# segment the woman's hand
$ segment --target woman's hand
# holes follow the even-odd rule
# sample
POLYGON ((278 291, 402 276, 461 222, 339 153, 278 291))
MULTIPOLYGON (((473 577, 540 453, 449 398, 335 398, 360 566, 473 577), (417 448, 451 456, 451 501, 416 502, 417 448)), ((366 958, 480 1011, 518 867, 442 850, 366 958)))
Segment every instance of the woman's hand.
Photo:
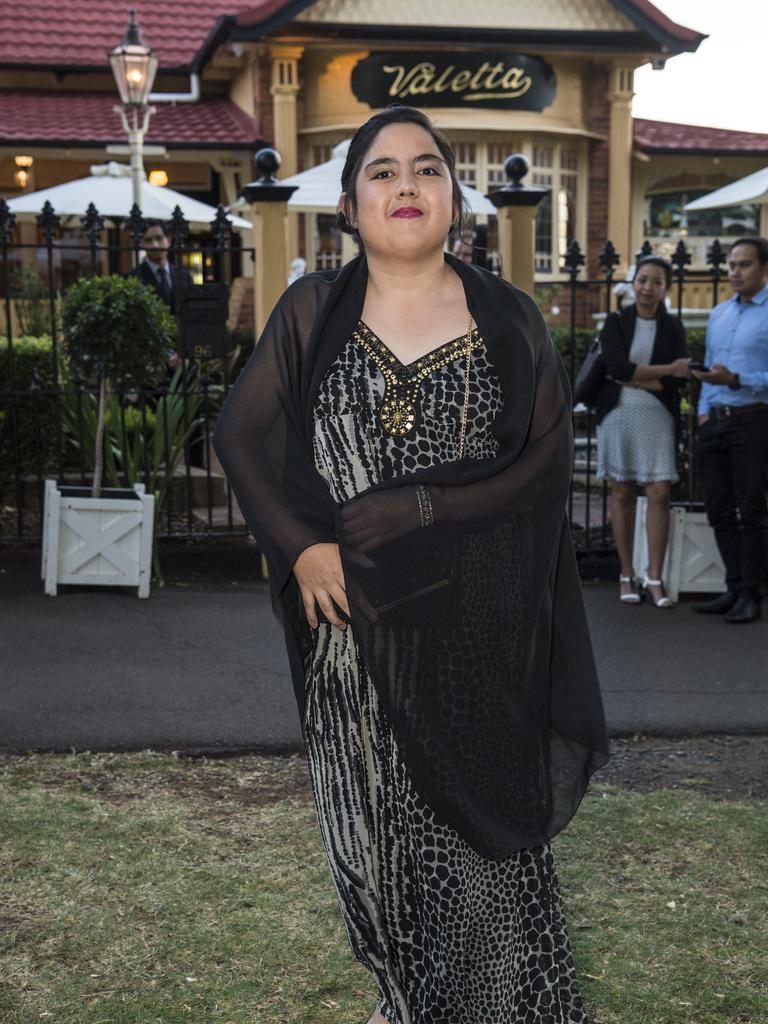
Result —
POLYGON ((365 552, 417 529, 421 524, 418 503, 414 486, 408 485, 391 490, 376 492, 354 499, 341 509, 341 515, 345 541, 359 552, 365 552))
POLYGON ((350 615, 344 584, 344 580, 338 544, 329 543, 319 543, 311 545, 303 550, 294 564, 293 571, 299 586, 308 622, 311 628, 316 629, 318 625, 317 606, 321 609, 330 623, 345 630, 347 624, 339 615, 334 605, 334 601, 349 619, 350 615))
POLYGON ((665 376, 683 378, 687 378, 691 376, 691 372, 688 357, 682 357, 675 360, 671 363, 667 365, 665 376))

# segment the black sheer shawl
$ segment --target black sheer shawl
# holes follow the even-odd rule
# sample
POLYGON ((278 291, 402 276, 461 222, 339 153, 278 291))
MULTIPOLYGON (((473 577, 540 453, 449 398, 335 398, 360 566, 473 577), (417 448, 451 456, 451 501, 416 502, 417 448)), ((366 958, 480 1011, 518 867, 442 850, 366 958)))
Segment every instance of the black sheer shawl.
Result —
POLYGON ((306 275, 288 289, 273 312, 251 358, 226 401, 214 434, 214 444, 248 524, 268 560, 274 608, 283 621, 296 699, 304 723, 305 667, 311 639, 292 565, 303 549, 316 542, 339 543, 352 616, 352 635, 384 707, 416 792, 482 856, 497 859, 546 841, 568 823, 583 796, 590 775, 609 759, 604 717, 566 512, 572 458, 571 401, 567 376, 537 306, 530 297, 490 273, 445 256, 462 280, 469 306, 502 384, 504 405, 492 428, 500 444, 495 459, 466 458, 384 481, 340 508, 314 465, 312 453, 313 407, 319 384, 359 321, 365 296, 368 265, 359 257, 337 271, 306 275), (350 509, 370 522, 372 540, 361 553, 344 535, 350 509), (417 528, 415 485, 428 486, 435 513, 435 525, 417 528), (377 524, 386 524, 380 545, 375 542, 377 524))

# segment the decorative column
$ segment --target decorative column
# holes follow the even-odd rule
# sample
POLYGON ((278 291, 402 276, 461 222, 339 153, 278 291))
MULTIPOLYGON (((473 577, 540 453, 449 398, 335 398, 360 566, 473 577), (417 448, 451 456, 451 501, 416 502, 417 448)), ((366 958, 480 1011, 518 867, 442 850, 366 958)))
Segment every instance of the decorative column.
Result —
POLYGON ((269 48, 272 65, 271 94, 273 98, 274 138, 274 145, 281 155, 283 176, 290 176, 298 172, 298 137, 297 96, 300 87, 299 83, 298 62, 304 51, 304 47, 276 45, 269 48))
POLYGON ((609 178, 607 237, 611 240, 622 258, 620 272, 626 270, 627 263, 631 261, 632 246, 631 235, 631 217, 633 130, 631 109, 633 94, 633 67, 615 66, 611 70, 610 93, 609 178))
POLYGON ((506 159, 504 167, 508 181, 506 185, 486 196, 497 209, 499 240, 499 250, 503 277, 530 294, 534 291, 536 207, 551 189, 541 186, 522 185, 521 181, 529 169, 529 161, 521 154, 513 154, 506 159))
MULTIPOLYGON (((270 47, 271 69, 271 85, 270 90, 272 97, 274 131, 273 144, 282 156, 282 177, 292 176, 298 172, 298 128, 297 97, 299 90, 299 61, 304 51, 303 47, 278 44, 270 47)), ((290 260, 299 254, 298 214, 290 213, 286 222, 286 273, 290 260)))
POLYGON ((285 224, 288 200, 297 187, 282 185, 275 179, 274 174, 280 166, 280 155, 273 149, 266 148, 259 151, 255 158, 256 167, 261 173, 260 177, 243 188, 242 193, 247 202, 251 204, 253 224, 255 256, 254 283, 255 336, 259 337, 273 308, 287 286, 287 267, 285 237, 285 224))

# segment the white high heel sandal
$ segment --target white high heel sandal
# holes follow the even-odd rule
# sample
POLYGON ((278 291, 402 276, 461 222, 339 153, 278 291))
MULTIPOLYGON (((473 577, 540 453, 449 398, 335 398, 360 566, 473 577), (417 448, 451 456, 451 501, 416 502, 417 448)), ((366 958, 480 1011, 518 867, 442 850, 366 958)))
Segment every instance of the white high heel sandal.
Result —
POLYGON ((650 579, 646 573, 644 574, 642 586, 645 592, 649 593, 652 601, 655 606, 659 608, 670 608, 674 607, 673 603, 669 597, 664 593, 664 582, 660 579, 650 579), (663 596, 656 601, 648 588, 652 586, 661 588, 663 596))
MULTIPOLYGON (((627 604, 640 604, 644 596, 633 590, 629 594, 620 594, 620 602, 627 604)), ((632 575, 628 576, 620 575, 619 580, 620 584, 628 584, 632 587, 636 581, 632 575)))

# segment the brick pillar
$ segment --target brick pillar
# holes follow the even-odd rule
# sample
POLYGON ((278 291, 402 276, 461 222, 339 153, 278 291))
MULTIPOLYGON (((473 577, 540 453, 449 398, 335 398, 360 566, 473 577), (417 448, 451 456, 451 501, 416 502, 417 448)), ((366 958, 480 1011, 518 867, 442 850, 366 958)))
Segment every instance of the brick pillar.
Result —
POLYGON ((589 141, 587 238, 585 248, 587 259, 586 271, 590 279, 599 275, 598 255, 608 238, 608 215, 611 107, 610 100, 610 68, 604 64, 592 63, 587 100, 587 129, 604 137, 604 141, 593 139, 589 141))
POLYGON ((610 113, 609 168, 608 223, 607 234, 621 257, 621 262, 616 269, 617 279, 622 276, 631 260, 631 204, 633 129, 631 107, 633 94, 633 67, 617 65, 611 71, 610 113))
POLYGON ((251 80, 253 97, 252 101, 255 120, 257 124, 259 133, 264 140, 274 141, 275 128, 274 123, 273 100, 271 92, 272 70, 272 62, 270 56, 260 52, 255 58, 251 70, 251 80))

